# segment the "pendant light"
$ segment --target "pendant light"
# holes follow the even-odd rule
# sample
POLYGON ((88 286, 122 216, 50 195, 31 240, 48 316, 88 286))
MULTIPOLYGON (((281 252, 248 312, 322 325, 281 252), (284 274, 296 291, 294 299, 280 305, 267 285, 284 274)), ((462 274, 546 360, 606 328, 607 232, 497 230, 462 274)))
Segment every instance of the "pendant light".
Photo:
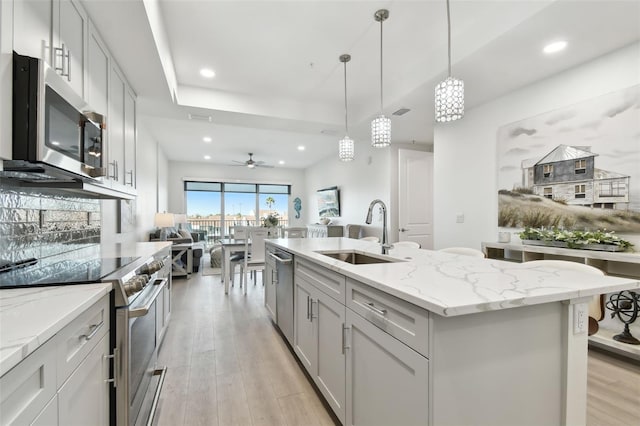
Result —
POLYGON ((346 162, 354 160, 354 140, 348 136, 348 119, 347 96, 347 77, 346 64, 350 61, 351 57, 349 54, 344 54, 339 57, 340 62, 344 63, 344 94, 345 116, 345 137, 339 141, 339 159, 344 162, 346 162))
POLYGON ((462 118, 464 114, 464 81, 451 77, 451 36, 450 9, 449 0, 446 0, 447 10, 448 40, 448 78, 438 84, 435 89, 435 118, 437 122, 447 122, 456 120, 462 118))
POLYGON ((382 24, 389 16, 389 11, 385 9, 381 9, 375 12, 374 17, 377 22, 380 22, 380 115, 373 120, 371 124, 371 138, 372 146, 380 148, 389 146, 391 142, 391 120, 383 115, 383 37, 382 24))

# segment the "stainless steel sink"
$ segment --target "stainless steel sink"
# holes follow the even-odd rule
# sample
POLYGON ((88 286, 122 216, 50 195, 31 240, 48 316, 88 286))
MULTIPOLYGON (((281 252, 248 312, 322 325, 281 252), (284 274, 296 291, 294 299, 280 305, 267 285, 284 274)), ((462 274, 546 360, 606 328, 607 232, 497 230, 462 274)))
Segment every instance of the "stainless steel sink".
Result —
POLYGON ((367 264, 388 263, 400 262, 401 260, 390 258, 380 256, 380 257, 354 251, 318 251, 317 253, 348 263, 355 265, 367 264))

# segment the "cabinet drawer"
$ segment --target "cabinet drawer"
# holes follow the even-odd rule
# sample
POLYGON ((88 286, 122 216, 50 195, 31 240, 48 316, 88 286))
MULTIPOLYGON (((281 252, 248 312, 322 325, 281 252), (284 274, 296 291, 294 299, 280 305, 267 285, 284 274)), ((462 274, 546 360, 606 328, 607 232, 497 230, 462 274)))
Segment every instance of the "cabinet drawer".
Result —
POLYGON ((0 424, 4 425, 17 424, 31 424, 46 405, 56 393, 56 351, 57 335, 48 341, 0 378, 0 424))
POLYGON ((347 299, 346 306, 366 319, 376 326, 404 343, 424 356, 429 358, 428 348, 429 312, 408 302, 351 279, 347 279, 347 299))
POLYGON ((345 286, 346 280, 345 276, 313 263, 302 260, 295 259, 295 264, 294 279, 301 278, 310 283, 339 302, 345 304, 345 286))
POLYGON ((109 296, 106 295, 74 320, 59 332, 57 336, 58 343, 57 354, 57 387, 59 388, 81 362, 108 331, 110 327, 109 306, 109 296))

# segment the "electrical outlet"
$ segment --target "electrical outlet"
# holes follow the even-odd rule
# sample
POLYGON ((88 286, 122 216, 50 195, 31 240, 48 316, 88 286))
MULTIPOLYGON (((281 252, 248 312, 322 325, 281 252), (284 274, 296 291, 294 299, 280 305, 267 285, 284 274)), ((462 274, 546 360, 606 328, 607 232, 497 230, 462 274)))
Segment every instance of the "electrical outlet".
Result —
POLYGON ((462 213, 457 213, 456 216, 456 223, 464 223, 464 214, 462 213))
POLYGON ((573 304, 573 314, 574 319, 573 324, 573 330, 574 334, 580 334, 586 332, 587 328, 588 320, 588 304, 584 303, 573 304))

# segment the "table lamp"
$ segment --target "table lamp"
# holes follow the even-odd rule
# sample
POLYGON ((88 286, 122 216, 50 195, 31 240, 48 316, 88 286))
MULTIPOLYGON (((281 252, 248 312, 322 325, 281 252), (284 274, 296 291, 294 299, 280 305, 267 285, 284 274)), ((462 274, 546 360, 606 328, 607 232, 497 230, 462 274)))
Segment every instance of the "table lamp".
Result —
POLYGON ((160 229, 160 240, 166 240, 166 228, 173 227, 175 226, 175 215, 171 213, 156 213, 154 219, 154 225, 160 229))

